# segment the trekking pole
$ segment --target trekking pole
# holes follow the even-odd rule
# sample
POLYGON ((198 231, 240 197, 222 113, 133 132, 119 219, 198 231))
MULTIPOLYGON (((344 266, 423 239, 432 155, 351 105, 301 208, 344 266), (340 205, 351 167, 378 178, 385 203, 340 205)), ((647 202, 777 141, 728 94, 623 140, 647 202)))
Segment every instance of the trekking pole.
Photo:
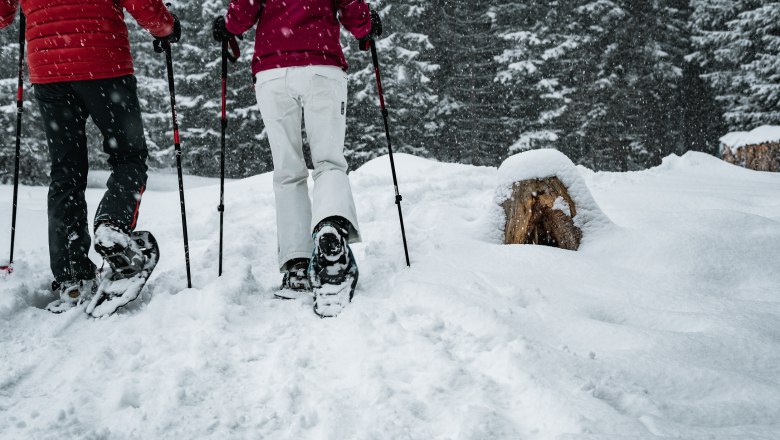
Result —
POLYGON ((173 131, 173 136, 177 169, 183 232, 183 236, 188 289, 192 287, 191 280, 190 260, 189 253, 186 214, 181 157, 182 155, 177 118, 175 96, 173 68, 171 49, 171 43, 163 40, 162 45, 166 58, 167 73, 171 104, 173 131))
POLYGON ((406 261, 407 266, 410 267, 410 262, 401 206, 402 197, 399 192, 397 179, 393 156, 388 120, 388 112, 385 106, 384 96, 380 76, 380 70, 375 42, 372 38, 370 45, 373 63, 377 86, 382 116, 384 121, 384 125, 388 148, 393 181, 395 192, 395 202, 398 208, 398 211, 403 242, 406 261))
POLYGON ((25 35, 26 19, 24 14, 20 12, 19 33, 19 48, 18 71, 17 106, 16 136, 15 155, 14 182, 12 210, 12 218, 9 262, 7 266, 0 267, 0 270, 10 273, 13 271, 13 259, 15 240, 19 178, 21 139, 23 104, 23 77, 24 65, 25 43, 25 35))
POLYGON ((240 51, 235 36, 227 40, 222 40, 221 67, 221 133, 220 180, 220 203, 217 209, 220 214, 219 262, 218 267, 219 276, 222 276, 223 250, 223 230, 224 212, 225 208, 224 203, 225 156, 226 144, 227 112, 226 114, 227 88, 227 62, 235 63, 240 55, 240 51))

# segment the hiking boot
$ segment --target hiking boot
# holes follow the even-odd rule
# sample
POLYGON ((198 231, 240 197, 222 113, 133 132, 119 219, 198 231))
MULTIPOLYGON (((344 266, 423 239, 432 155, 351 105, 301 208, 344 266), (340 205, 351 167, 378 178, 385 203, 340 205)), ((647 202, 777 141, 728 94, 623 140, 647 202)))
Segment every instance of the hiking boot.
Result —
POLYGON ((55 313, 62 313, 90 299, 96 291, 98 283, 95 279, 88 280, 73 280, 62 282, 52 281, 52 291, 60 297, 46 306, 46 310, 55 313))
POLYGON ((307 272, 309 264, 309 259, 301 258, 292 260, 288 264, 288 268, 284 275, 280 289, 275 294, 276 297, 283 299, 295 299, 303 296, 312 290, 308 277, 307 272))

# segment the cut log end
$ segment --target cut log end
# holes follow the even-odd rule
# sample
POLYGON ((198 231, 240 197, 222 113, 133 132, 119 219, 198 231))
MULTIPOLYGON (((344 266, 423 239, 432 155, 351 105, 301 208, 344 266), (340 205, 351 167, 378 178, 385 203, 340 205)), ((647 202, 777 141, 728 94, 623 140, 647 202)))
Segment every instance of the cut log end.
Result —
POLYGON ((547 178, 524 180, 513 184, 511 197, 502 204, 506 215, 505 237, 504 244, 530 244, 543 245, 572 250, 578 250, 582 237, 582 232, 574 223, 573 218, 576 214, 576 207, 566 188, 556 176, 547 178))

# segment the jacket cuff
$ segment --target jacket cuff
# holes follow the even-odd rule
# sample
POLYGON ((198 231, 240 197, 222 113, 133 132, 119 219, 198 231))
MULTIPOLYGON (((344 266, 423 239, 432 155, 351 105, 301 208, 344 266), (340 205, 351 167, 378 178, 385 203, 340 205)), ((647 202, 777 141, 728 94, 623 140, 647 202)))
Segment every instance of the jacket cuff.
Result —
POLYGON ((368 23, 369 24, 353 29, 352 32, 353 36, 358 40, 366 36, 370 33, 372 26, 370 19, 368 23))
POLYGON ((7 27, 13 23, 16 14, 16 10, 9 13, 1 16, 0 17, 0 29, 7 27))
POLYGON ((170 13, 166 13, 158 29, 154 30, 158 32, 151 32, 155 37, 162 38, 170 36, 174 31, 174 21, 172 16, 170 13))
POLYGON ((243 33, 240 28, 235 25, 229 20, 229 16, 227 16, 225 20, 225 27, 227 31, 233 35, 239 35, 243 33))

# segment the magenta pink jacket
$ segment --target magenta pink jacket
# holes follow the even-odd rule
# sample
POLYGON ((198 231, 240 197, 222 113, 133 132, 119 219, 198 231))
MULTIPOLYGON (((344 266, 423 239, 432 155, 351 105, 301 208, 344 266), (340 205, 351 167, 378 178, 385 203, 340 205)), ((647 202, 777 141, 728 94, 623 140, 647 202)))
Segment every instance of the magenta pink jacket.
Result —
POLYGON ((233 34, 242 34, 256 24, 255 49, 252 65, 253 74, 265 70, 282 67, 317 65, 332 65, 347 70, 347 64, 340 43, 340 23, 358 39, 368 34, 371 28, 370 13, 368 5, 362 0, 231 0, 226 15, 226 29, 233 34))

